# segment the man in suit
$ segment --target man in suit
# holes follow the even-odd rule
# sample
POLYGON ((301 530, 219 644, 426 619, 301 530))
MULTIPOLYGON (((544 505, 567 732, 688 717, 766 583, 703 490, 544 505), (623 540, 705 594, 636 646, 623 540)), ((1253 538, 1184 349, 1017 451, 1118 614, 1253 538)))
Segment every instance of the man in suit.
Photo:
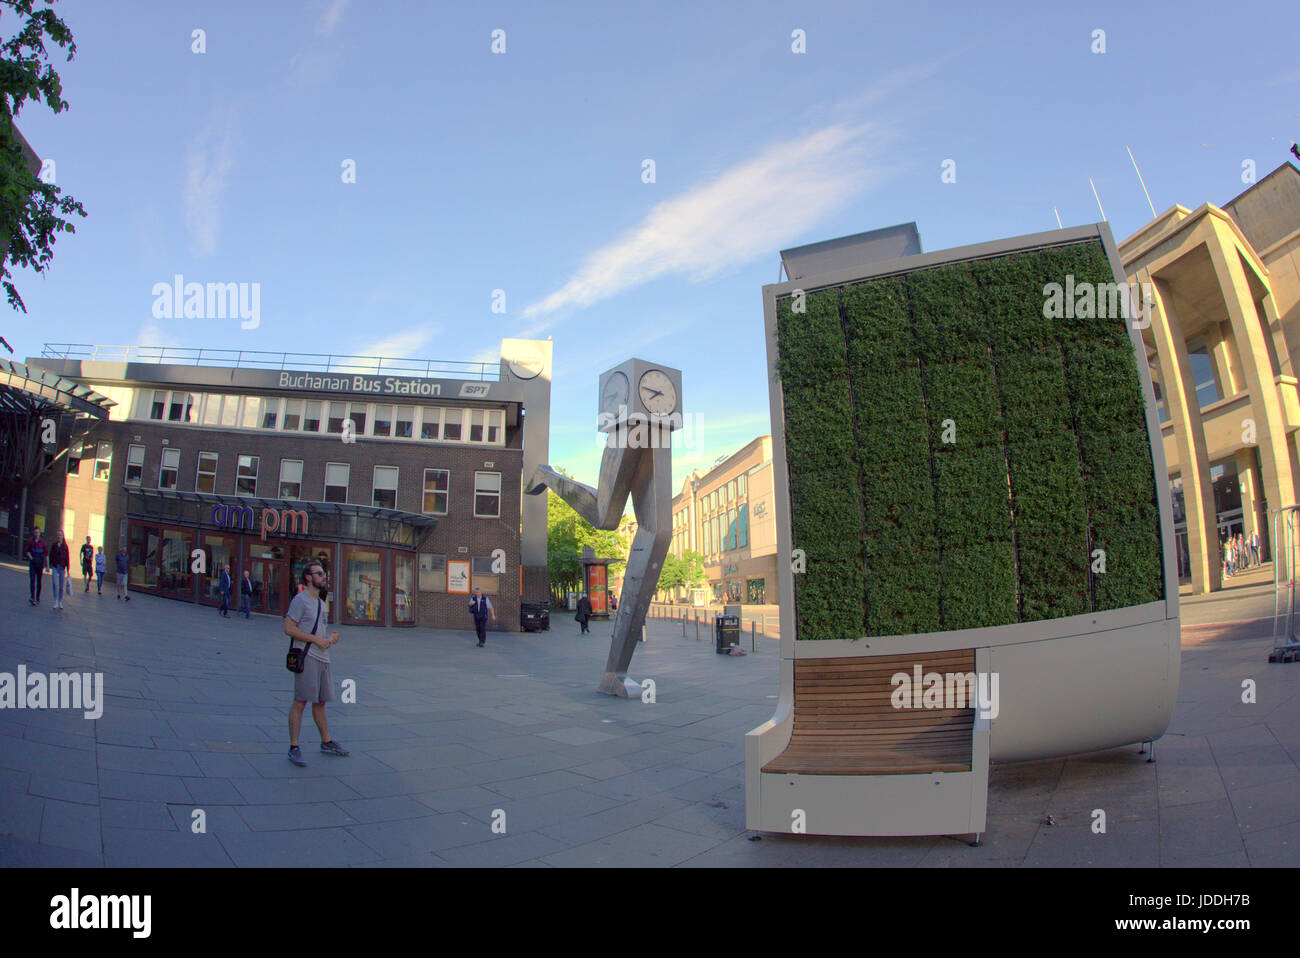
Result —
POLYGON ((592 614, 592 608, 590 600, 587 594, 583 593, 577 602, 576 619, 580 624, 581 628, 581 634, 587 634, 589 630, 588 627, 588 622, 592 614))
POLYGON ((478 639, 477 647, 484 647, 486 638, 486 628, 489 615, 495 623, 495 614, 490 600, 481 592, 481 588, 475 587, 474 595, 469 604, 469 609, 473 615, 478 639))
POLYGON ((228 612, 230 605, 232 583, 229 569, 229 565, 223 565, 221 569, 219 584, 219 589, 221 601, 219 613, 224 617, 229 617, 228 612))

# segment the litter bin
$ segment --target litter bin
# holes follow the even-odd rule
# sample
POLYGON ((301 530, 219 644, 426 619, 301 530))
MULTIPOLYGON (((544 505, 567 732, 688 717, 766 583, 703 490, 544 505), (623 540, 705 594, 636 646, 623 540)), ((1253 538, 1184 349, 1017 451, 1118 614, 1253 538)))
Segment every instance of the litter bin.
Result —
POLYGON ((715 618, 715 636, 716 646, 715 650, 717 654, 730 654, 731 648, 739 646, 740 637, 740 620, 738 615, 730 614, 718 614, 715 618))

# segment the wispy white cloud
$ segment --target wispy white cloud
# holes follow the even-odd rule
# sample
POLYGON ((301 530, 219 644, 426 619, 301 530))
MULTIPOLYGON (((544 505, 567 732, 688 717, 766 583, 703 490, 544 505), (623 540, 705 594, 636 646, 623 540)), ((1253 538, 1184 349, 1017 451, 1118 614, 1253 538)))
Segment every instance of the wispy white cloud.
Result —
MULTIPOLYGON (((361 342, 350 355, 358 357, 372 357, 369 361, 339 364, 335 368, 342 372, 374 372, 376 364, 373 357, 393 360, 416 359, 428 359, 426 347, 439 331, 439 326, 429 325, 389 335, 385 337, 361 342)), ((393 363, 394 370, 402 368, 400 363, 393 363)))
POLYGON ((136 344, 140 346, 153 347, 166 347, 181 346, 180 342, 172 335, 171 331, 156 323, 149 322, 142 325, 139 329, 136 336, 136 344))
POLYGON ((713 180, 654 207, 639 225, 588 256, 575 275, 556 291, 524 308, 524 318, 539 321, 530 334, 549 327, 556 312, 589 306, 666 274, 682 274, 694 283, 765 255, 797 236, 883 180, 888 170, 870 163, 870 154, 887 136, 868 124, 839 122, 806 135, 771 145, 755 158, 730 169, 713 180))
POLYGON ((348 5, 351 0, 332 0, 320 18, 316 26, 316 33, 320 36, 327 36, 332 33, 339 23, 348 5))
POLYGON ((186 155, 183 197, 184 220, 193 252, 197 255, 208 255, 215 252, 220 230, 222 209, 221 202, 235 159, 234 124, 231 111, 220 114, 214 114, 192 141, 186 155))

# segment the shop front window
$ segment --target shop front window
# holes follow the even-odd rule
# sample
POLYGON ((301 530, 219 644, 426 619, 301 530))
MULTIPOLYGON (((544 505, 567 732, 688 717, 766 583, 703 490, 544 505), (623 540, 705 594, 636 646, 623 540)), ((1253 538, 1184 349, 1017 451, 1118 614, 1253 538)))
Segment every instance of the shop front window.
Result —
MULTIPOLYGON (((159 570, 158 566, 161 537, 158 527, 140 524, 132 522, 130 532, 130 540, 128 549, 129 563, 129 581, 132 586, 149 589, 157 589, 159 570)), ((116 568, 112 564, 115 559, 109 558, 110 569, 116 568)))
POLYGON ((188 533, 173 529, 165 529, 162 536, 158 586, 160 591, 187 598, 192 597, 193 575, 191 568, 191 540, 188 533))
POLYGON ((220 578, 222 568, 229 565, 230 569, 232 596, 232 603, 238 608, 239 571, 235 565, 234 547, 236 542, 235 537, 205 533, 202 538, 202 547, 206 555, 206 573, 201 577, 200 592, 200 599, 205 602, 220 603, 220 578))
POLYGON ((356 547, 347 547, 345 551, 346 581, 344 590, 345 618, 351 622, 361 624, 381 624, 384 617, 383 551, 356 547))
POLYGON ((415 555, 395 552, 393 556, 394 573, 393 578, 393 623, 412 624, 415 620, 415 555))
POLYGON ((747 579, 747 601, 751 604, 766 604, 765 591, 765 578, 747 579))

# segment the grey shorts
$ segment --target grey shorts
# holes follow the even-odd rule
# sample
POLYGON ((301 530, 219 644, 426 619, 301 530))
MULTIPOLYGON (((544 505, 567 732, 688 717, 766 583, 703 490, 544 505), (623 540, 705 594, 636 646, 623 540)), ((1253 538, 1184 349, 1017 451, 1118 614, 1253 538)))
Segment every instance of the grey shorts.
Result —
POLYGON ((308 655, 302 672, 294 675, 295 690, 294 695, 295 701, 322 703, 333 701, 332 680, 330 664, 308 655))
POLYGON ((118 573, 116 576, 117 585, 121 586, 128 585, 128 574, 122 573, 118 573))

